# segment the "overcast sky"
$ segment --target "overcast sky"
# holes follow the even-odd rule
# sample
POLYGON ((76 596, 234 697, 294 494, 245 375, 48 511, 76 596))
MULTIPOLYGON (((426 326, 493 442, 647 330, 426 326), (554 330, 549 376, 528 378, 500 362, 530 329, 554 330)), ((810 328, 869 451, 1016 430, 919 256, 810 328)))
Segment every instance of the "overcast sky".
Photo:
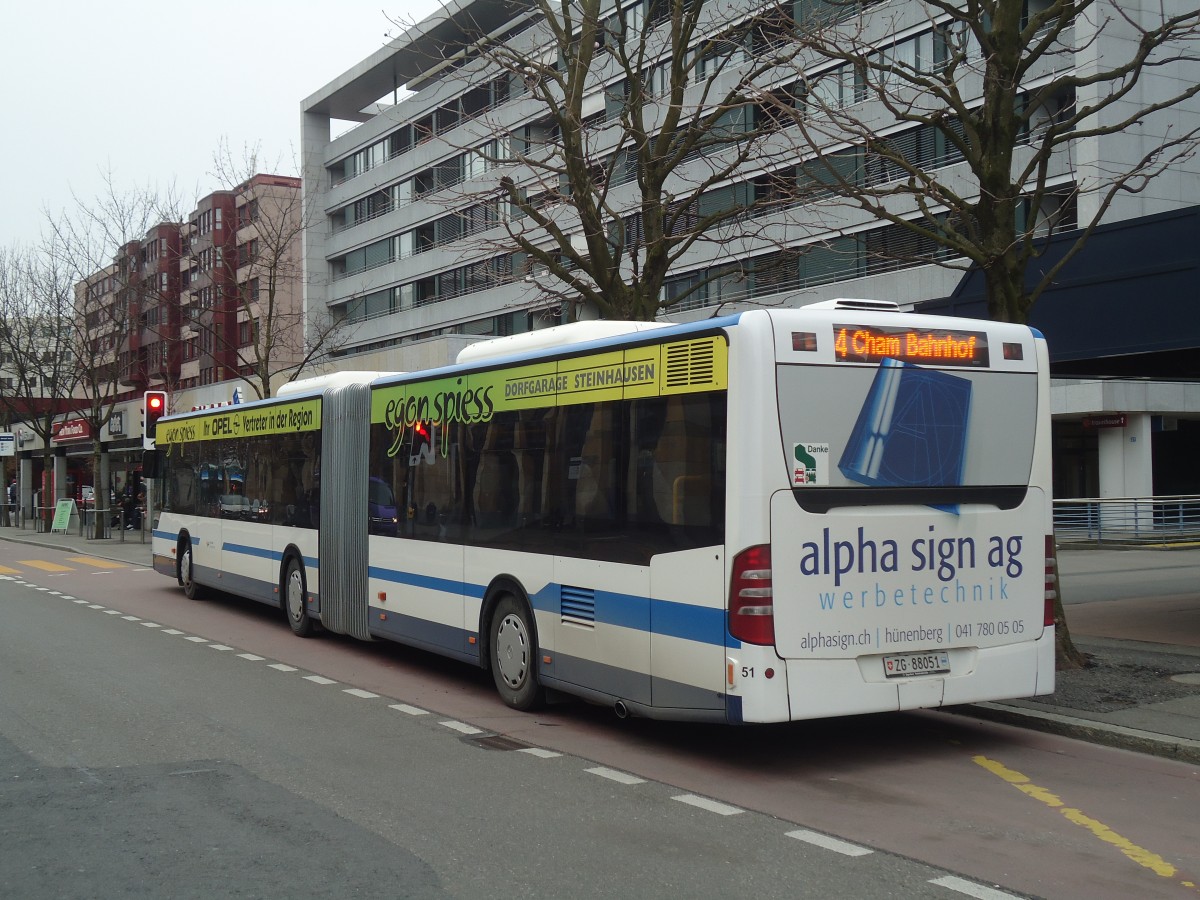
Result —
POLYGON ((177 3, 83 0, 6 2, 0 32, 0 96, 6 115, 0 138, 3 177, 0 185, 0 247, 35 243, 45 229, 45 210, 57 213, 75 208, 73 194, 89 202, 104 190, 104 172, 111 171, 120 190, 173 185, 185 202, 223 187, 213 176, 213 157, 223 138, 240 161, 244 147, 260 145, 261 168, 297 174, 301 101, 378 49, 397 28, 387 17, 410 22, 440 8, 439 0, 201 0, 177 3))

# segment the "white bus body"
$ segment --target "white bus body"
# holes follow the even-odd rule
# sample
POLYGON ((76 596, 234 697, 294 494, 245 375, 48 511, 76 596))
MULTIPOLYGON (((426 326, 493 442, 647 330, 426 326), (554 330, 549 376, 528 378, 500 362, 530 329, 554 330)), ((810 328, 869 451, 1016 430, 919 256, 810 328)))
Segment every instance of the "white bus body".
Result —
POLYGON ((529 709, 547 688, 613 706, 621 714, 730 722, 772 722, 1029 696, 1054 690, 1054 632, 1044 563, 1051 528, 1048 360, 1044 339, 1026 326, 888 312, 875 303, 839 302, 792 310, 758 311, 681 326, 607 331, 592 340, 579 329, 550 346, 479 347, 463 363, 440 370, 308 386, 281 399, 162 419, 157 446, 167 449, 165 509, 154 531, 155 568, 183 582, 190 595, 214 586, 283 607, 298 634, 315 629, 400 641, 485 666, 508 704, 529 709), (207 503, 224 492, 263 497, 250 504, 207 503))

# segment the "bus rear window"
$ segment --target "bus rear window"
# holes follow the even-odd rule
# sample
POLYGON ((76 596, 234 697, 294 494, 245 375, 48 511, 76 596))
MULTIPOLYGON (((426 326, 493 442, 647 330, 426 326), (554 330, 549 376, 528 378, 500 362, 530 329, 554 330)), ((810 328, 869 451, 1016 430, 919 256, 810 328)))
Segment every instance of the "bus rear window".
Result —
POLYGON ((948 371, 887 359, 877 366, 784 365, 778 368, 778 399, 784 448, 793 487, 973 487, 1028 484, 1032 466, 1037 410, 1037 373, 955 369, 948 371))

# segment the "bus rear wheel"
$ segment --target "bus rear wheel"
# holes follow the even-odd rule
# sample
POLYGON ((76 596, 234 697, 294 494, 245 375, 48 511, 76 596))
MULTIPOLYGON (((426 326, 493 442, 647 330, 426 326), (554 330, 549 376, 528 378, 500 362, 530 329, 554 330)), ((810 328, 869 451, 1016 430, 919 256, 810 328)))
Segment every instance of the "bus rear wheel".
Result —
POLYGON ((191 600, 200 600, 205 599, 204 589, 194 580, 194 564, 190 539, 180 545, 179 562, 179 581, 187 598, 191 600))
POLYGON ((306 585, 304 569, 295 556, 289 556, 286 563, 283 581, 283 590, 284 610, 291 628, 296 635, 302 637, 309 637, 314 634, 316 626, 315 620, 308 614, 306 603, 306 585))
POLYGON ((536 633, 528 607, 511 595, 505 595, 498 603, 491 620, 490 649, 493 680, 500 695, 507 705, 517 710, 526 711, 538 707, 544 695, 537 677, 537 656, 536 633))

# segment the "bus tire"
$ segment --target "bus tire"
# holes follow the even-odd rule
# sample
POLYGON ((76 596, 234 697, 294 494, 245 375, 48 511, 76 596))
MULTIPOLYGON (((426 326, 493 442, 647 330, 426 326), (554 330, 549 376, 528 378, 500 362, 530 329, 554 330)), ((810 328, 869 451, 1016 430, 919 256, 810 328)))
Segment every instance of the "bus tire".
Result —
POLYGON ((295 556, 289 555, 286 559, 282 581, 283 608, 289 624, 295 635, 302 637, 310 637, 316 632, 316 622, 307 612, 306 600, 307 594, 304 568, 295 556))
POLYGON ((498 692, 507 705, 517 710, 526 711, 537 708, 542 702, 543 692, 537 678, 537 660, 538 656, 536 634, 532 616, 527 605, 510 594, 505 594, 498 602, 490 622, 491 671, 498 692))
POLYGON ((203 587, 196 582, 194 576, 194 559, 190 537, 180 542, 179 548, 178 579, 187 598, 191 600, 201 600, 206 599, 206 593, 203 587))

